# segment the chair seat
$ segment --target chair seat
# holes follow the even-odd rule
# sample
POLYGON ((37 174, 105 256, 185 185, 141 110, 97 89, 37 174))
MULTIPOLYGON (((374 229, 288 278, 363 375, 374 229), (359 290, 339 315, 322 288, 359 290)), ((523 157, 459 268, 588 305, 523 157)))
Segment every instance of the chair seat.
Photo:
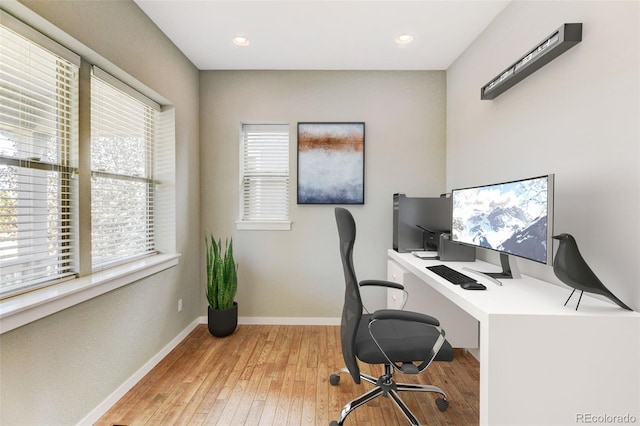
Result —
MULTIPOLYGON (((379 344, 385 351, 392 362, 423 362, 430 354, 424 350, 433 346, 439 335, 437 330, 426 324, 395 320, 375 321, 372 327, 373 332, 379 344)), ((364 362, 370 364, 383 364, 388 362, 384 355, 380 350, 371 337, 368 326, 372 315, 364 314, 360 322, 355 342, 357 358, 364 362)), ((436 356, 435 361, 452 361, 454 357, 453 347, 446 340, 436 356)))

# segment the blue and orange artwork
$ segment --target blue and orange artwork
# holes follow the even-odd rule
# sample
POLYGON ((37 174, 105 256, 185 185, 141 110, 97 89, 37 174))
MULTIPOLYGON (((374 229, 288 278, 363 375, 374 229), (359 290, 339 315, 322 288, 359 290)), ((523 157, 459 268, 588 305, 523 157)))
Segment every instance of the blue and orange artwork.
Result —
POLYGON ((298 204, 364 204, 364 123, 298 123, 298 204))

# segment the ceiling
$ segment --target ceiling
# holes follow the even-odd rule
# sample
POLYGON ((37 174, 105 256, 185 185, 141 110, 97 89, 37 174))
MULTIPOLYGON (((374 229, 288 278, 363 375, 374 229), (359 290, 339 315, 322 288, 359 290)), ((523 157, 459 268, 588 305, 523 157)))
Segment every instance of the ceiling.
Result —
POLYGON ((229 69, 316 70, 446 70, 506 6, 512 0, 421 0, 399 1, 355 0, 287 0, 283 1, 263 0, 134 0, 138 5, 190 60, 201 70, 229 69), (397 45, 394 38, 405 33, 413 35, 415 41, 406 45, 397 45), (250 40, 249 46, 239 47, 232 43, 233 36, 244 36, 250 40))

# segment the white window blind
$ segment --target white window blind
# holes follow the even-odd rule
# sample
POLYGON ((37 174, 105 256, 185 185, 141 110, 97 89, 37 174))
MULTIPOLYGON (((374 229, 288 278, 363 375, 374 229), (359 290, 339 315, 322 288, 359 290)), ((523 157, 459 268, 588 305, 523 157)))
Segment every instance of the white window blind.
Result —
POLYGON ((142 95, 133 97, 128 92, 133 89, 123 90, 123 85, 113 81, 113 77, 94 67, 91 83, 91 181, 92 265, 94 270, 135 259, 155 252, 154 237, 154 196, 155 190, 153 157, 156 119, 156 110, 152 103, 142 101, 142 95))
POLYGON ((76 274, 76 248, 73 223, 76 207, 74 193, 77 162, 78 73, 80 60, 77 56, 2 12, 3 23, 0 27, 0 271, 0 298, 53 283, 76 274))
POLYGON ((289 126, 285 124, 242 124, 241 192, 242 196, 241 221, 258 221, 262 222, 275 221, 289 221, 289 126))

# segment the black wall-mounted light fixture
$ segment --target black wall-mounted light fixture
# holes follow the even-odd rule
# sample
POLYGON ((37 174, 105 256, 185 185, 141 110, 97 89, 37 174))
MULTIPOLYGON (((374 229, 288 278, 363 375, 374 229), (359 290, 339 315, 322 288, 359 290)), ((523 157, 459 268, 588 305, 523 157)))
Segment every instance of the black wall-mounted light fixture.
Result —
POLYGON ((575 45, 582 41, 582 23, 565 23, 553 33, 481 88, 481 99, 484 100, 495 98, 575 45))

